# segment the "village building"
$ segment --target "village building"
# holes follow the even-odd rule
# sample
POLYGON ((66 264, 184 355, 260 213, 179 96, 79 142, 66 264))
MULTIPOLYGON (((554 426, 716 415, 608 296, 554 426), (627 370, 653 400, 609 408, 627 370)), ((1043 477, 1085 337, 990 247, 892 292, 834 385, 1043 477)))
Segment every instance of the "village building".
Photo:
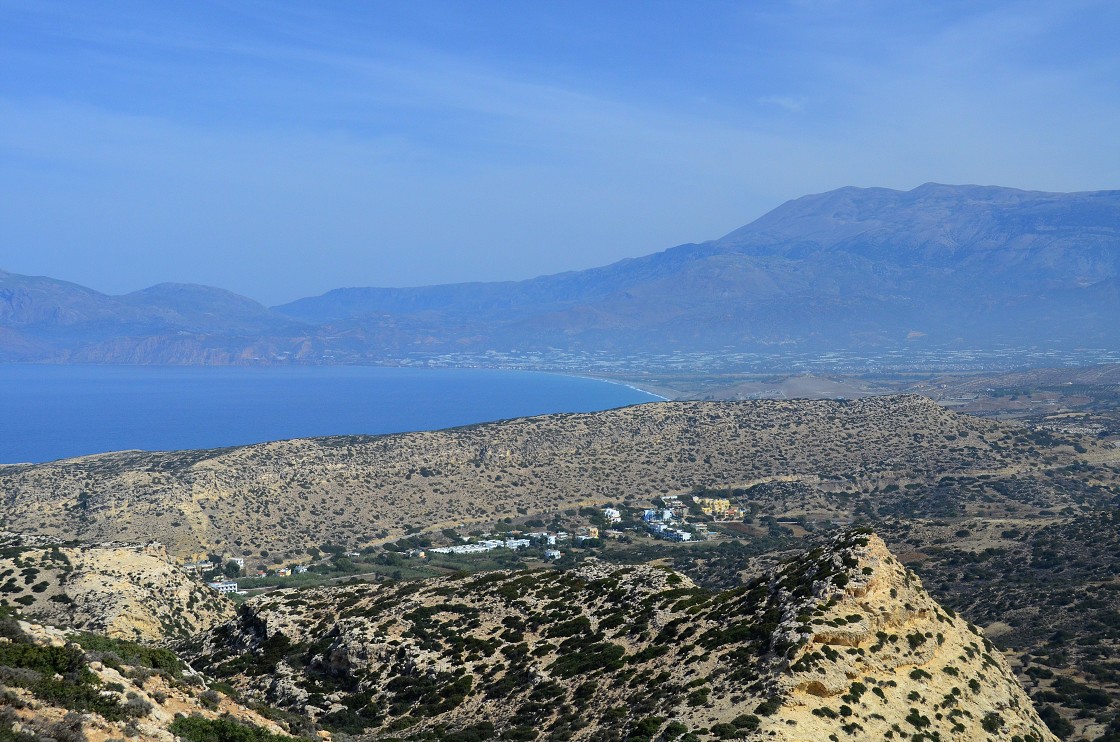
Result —
POLYGON ((208 587, 213 589, 222 594, 234 593, 238 592, 238 583, 233 581, 217 581, 215 582, 208 583, 208 587))

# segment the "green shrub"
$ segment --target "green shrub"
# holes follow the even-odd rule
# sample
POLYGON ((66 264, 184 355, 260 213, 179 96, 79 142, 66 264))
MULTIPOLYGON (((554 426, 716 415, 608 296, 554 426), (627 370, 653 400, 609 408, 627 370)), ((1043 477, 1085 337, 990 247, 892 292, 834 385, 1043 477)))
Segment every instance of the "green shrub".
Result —
POLYGON ((227 718, 209 719, 198 717, 179 717, 171 724, 169 731, 189 742, 292 742, 294 738, 269 732, 258 727, 244 725, 227 718))
POLYGON ((182 676, 183 664, 173 652, 166 649, 141 645, 130 641, 114 639, 96 634, 84 633, 79 635, 74 639, 81 647, 94 655, 104 652, 111 653, 120 659, 124 664, 149 668, 166 672, 177 679, 182 676))
POLYGON ((719 723, 712 726, 709 731, 713 735, 721 739, 733 739, 739 737, 741 734, 740 730, 732 724, 728 723, 719 723))
POLYGON ((664 738, 667 740, 672 740, 682 736, 683 735, 688 732, 687 726, 680 722, 674 720, 667 725, 663 733, 664 738))
MULTIPOLYGON (((622 646, 608 642, 598 642, 582 646, 578 652, 561 655, 550 668, 555 673, 561 677, 571 677, 601 669, 608 670, 614 670, 621 669, 625 650, 622 646)), ((560 649, 565 649, 563 644, 560 649)))
POLYGON ((997 733, 1004 724, 1004 720, 1000 714, 993 712, 989 712, 982 718, 981 723, 982 728, 987 732, 992 733, 997 733))

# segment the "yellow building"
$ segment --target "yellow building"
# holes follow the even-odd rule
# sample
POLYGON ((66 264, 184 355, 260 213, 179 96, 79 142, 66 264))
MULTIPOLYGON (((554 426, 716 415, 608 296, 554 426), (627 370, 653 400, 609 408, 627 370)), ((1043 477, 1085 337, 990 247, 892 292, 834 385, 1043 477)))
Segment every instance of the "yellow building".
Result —
POLYGON ((708 515, 723 514, 730 510, 732 506, 730 500, 723 498, 695 498, 696 503, 704 514, 708 515))

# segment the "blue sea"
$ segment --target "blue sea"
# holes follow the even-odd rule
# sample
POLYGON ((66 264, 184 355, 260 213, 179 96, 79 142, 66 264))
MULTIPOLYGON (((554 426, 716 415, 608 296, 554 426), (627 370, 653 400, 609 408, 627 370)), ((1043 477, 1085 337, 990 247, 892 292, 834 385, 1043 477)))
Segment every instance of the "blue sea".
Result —
POLYGON ((0 463, 35 462, 124 449, 163 450, 209 448, 300 437, 348 434, 377 434, 434 429, 545 413, 594 411, 658 400, 655 396, 618 383, 554 374, 498 370, 353 367, 192 367, 0 365, 0 463))

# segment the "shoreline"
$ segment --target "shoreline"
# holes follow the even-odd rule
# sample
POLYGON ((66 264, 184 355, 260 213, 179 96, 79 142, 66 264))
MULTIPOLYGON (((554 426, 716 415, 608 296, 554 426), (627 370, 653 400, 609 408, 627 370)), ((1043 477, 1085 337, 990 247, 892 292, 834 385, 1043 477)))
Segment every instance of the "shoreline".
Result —
MULTIPOLYGON (((634 382, 613 378, 580 374, 557 372, 560 375, 583 379, 609 383, 617 385, 655 397, 660 401, 675 401, 677 397, 668 397, 650 388, 639 386, 634 382)), ((672 390, 661 388, 662 390, 667 392, 672 390)))

